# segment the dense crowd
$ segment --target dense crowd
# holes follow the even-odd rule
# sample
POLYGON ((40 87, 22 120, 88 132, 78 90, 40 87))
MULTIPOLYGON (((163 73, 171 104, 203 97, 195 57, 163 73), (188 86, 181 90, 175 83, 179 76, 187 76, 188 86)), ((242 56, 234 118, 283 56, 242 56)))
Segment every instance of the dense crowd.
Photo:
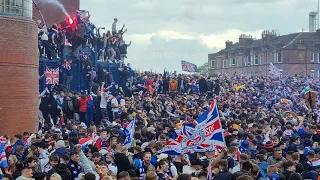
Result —
POLYGON ((2 167, 3 179, 43 179, 47 178, 60 180, 81 179, 87 180, 102 179, 127 180, 134 179, 157 180, 186 180, 197 179, 204 180, 210 178, 217 180, 287 180, 318 179, 320 170, 319 147, 320 135, 318 95, 313 91, 319 92, 320 80, 302 76, 286 77, 275 79, 268 77, 247 77, 239 75, 230 76, 226 75, 207 77, 194 75, 158 74, 147 72, 134 72, 128 65, 123 67, 120 84, 116 84, 111 78, 106 78, 106 73, 102 68, 98 68, 93 88, 83 93, 67 91, 57 87, 51 90, 46 89, 39 96, 39 132, 34 134, 25 133, 3 139, 6 143, 6 152, 8 167, 2 167), (191 123, 200 115, 205 112, 214 100, 216 100, 223 130, 226 147, 212 151, 175 155, 168 155, 159 152, 166 144, 172 132, 182 127, 187 123, 191 123), (133 139, 129 147, 125 146, 126 135, 125 131, 134 116, 136 120, 133 139))
POLYGON ((105 29, 105 27, 101 28, 97 28, 95 25, 90 22, 90 16, 89 12, 85 11, 77 11, 75 19, 69 18, 64 22, 56 24, 49 28, 39 20, 37 21, 38 27, 38 34, 39 44, 38 42, 39 56, 42 57, 46 57, 50 60, 55 59, 58 57, 63 57, 64 46, 70 46, 71 54, 76 57, 81 59, 81 50, 84 48, 90 48, 92 52, 97 51, 99 55, 99 60, 105 61, 111 63, 115 63, 122 67, 125 58, 127 58, 127 47, 131 45, 131 41, 127 45, 123 38, 124 33, 128 31, 126 30, 125 23, 119 31, 117 28, 117 23, 119 19, 115 18, 111 28, 111 31, 109 30, 101 36, 100 29, 105 29))

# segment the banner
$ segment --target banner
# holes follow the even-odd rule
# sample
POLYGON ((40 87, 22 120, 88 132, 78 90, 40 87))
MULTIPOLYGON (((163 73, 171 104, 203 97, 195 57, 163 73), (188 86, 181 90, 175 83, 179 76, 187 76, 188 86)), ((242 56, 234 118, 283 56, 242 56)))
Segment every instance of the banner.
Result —
POLYGON ((135 129, 135 119, 136 119, 134 116, 128 125, 125 130, 126 138, 124 144, 125 147, 129 149, 131 146, 134 133, 135 129))
POLYGON ((221 148, 226 146, 223 134, 223 131, 216 102, 214 102, 207 111, 202 114, 195 120, 192 123, 184 124, 181 129, 178 129, 173 133, 163 149, 160 152, 173 155, 177 155, 183 153, 203 152, 212 151, 216 150, 217 148, 221 148))
POLYGON ((196 66, 195 64, 185 61, 181 60, 183 61, 181 61, 182 71, 191 72, 198 72, 197 64, 196 66))
POLYGON ((59 68, 50 68, 46 67, 45 75, 46 79, 46 84, 59 84, 59 68))
POLYGON ((270 62, 268 69, 269 76, 274 76, 272 77, 280 78, 281 75, 283 70, 278 68, 274 65, 272 65, 274 64, 270 62))

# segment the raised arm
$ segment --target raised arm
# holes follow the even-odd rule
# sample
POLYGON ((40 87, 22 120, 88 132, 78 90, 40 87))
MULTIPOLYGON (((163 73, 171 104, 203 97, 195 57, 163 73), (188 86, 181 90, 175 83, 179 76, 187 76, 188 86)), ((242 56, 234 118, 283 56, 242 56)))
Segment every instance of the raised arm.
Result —
POLYGON ((216 166, 218 162, 220 162, 223 157, 224 157, 226 152, 227 152, 226 148, 223 148, 221 153, 212 161, 212 167, 215 167, 216 166))

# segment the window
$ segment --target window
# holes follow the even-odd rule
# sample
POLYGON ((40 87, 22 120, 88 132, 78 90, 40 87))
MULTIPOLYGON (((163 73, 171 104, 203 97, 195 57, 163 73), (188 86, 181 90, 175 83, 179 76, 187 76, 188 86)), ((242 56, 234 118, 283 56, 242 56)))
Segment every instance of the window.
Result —
POLYGON ((222 65, 223 67, 221 68, 228 68, 228 60, 227 59, 223 59, 222 61, 222 65))
POLYGON ((320 80, 320 70, 318 70, 318 77, 320 80))
POLYGON ((237 58, 231 58, 231 65, 232 67, 236 67, 237 64, 236 59, 237 58))
POLYGON ((211 60, 211 69, 215 69, 215 60, 211 60))
POLYGON ((247 56, 247 66, 250 66, 251 64, 251 56, 247 56))
POLYGON ((280 58, 282 58, 281 53, 277 53, 277 63, 282 63, 282 59, 280 58))
POLYGON ((32 18, 32 0, 0 0, 0 14, 6 14, 10 15, 19 16, 30 18, 32 18))
POLYGON ((318 63, 320 63, 320 53, 318 53, 318 63))
POLYGON ((314 78, 314 74, 315 70, 310 70, 310 75, 313 79, 314 78))
POLYGON ((256 54, 254 57, 254 65, 259 65, 259 58, 256 54))
POLYGON ((311 62, 314 62, 315 58, 315 53, 311 53, 311 62))

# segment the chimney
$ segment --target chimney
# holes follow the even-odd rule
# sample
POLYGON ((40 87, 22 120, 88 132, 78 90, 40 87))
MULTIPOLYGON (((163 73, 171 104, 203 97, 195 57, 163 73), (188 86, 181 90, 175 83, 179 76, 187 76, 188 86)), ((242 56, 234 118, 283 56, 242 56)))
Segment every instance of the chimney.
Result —
POLYGON ((262 38, 262 46, 266 45, 267 44, 275 38, 277 37, 277 35, 275 31, 274 30, 270 31, 268 30, 264 30, 262 33, 261 37, 262 36, 261 40, 262 38))
POLYGON ((229 41, 224 42, 226 43, 226 49, 230 49, 232 47, 233 43, 234 42, 227 40, 229 41))
POLYGON ((241 34, 239 37, 239 42, 240 46, 245 47, 249 45, 253 42, 253 37, 250 35, 241 34))

